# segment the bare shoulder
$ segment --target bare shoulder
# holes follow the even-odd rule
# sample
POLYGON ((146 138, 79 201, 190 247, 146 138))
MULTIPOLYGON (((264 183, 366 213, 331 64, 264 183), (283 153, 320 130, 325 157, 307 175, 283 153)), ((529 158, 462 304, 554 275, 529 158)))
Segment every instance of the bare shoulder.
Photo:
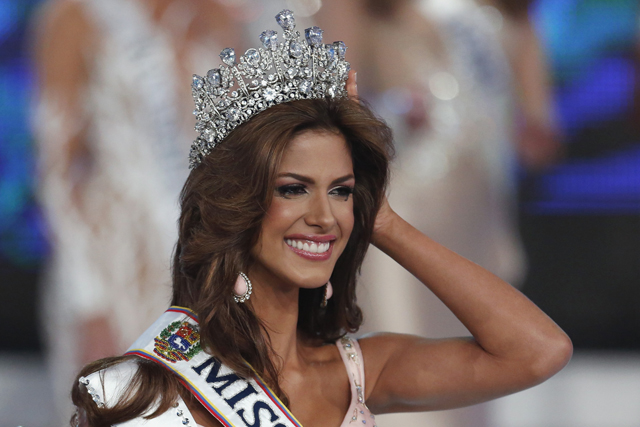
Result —
POLYGON ((367 334, 358 339, 358 342, 367 360, 371 359, 375 364, 375 359, 381 358, 393 350, 397 346, 408 345, 420 337, 411 335, 386 332, 376 332, 374 333, 367 334))
POLYGON ((371 361, 374 364, 386 361, 390 355, 405 348, 415 345, 419 343, 425 344, 437 342, 438 340, 429 339, 413 335, 385 332, 378 332, 367 334, 360 338, 358 342, 367 361, 371 361))
POLYGON ((395 355, 404 353, 409 349, 420 344, 427 345, 436 341, 412 335, 384 332, 379 332, 368 334, 357 340, 360 346, 363 354, 365 370, 365 377, 367 381, 366 393, 367 397, 371 395, 383 370, 389 362, 393 362, 395 355))

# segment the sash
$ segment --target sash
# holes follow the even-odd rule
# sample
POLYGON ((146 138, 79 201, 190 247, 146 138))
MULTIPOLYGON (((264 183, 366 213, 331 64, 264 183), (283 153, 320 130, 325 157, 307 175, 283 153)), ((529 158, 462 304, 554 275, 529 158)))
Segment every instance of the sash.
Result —
POLYGON ((215 418, 227 427, 302 427, 298 421, 259 377, 247 380, 240 377, 231 369, 223 364, 216 358, 203 351, 200 344, 199 326, 197 316, 190 309, 172 306, 142 334, 127 351, 125 355, 135 355, 158 363, 177 375, 181 381, 215 418))

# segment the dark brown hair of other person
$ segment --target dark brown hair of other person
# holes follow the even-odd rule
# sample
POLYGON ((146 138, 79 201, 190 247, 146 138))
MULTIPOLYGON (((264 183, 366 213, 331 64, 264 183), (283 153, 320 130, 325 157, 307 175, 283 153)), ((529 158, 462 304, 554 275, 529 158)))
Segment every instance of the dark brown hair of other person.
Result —
MULTIPOLYGON (((251 250, 258 240, 262 221, 273 197, 278 167, 290 140, 306 131, 322 131, 343 135, 351 152, 356 183, 354 190, 354 227, 346 248, 338 260, 331 277, 334 290, 331 304, 321 309, 324 288, 300 289, 298 328, 301 338, 318 345, 332 342, 348 332, 355 332, 362 323, 362 313, 356 302, 356 278, 371 240, 375 218, 383 199, 388 179, 388 167, 393 151, 391 130, 367 108, 354 100, 319 99, 288 102, 271 107, 237 128, 191 172, 182 190, 178 240, 173 261, 173 305, 191 308, 198 314, 202 347, 246 379, 255 374, 244 362, 249 363, 287 406, 288 400, 278 383, 279 371, 273 360, 273 353, 265 326, 251 309, 251 302, 237 305, 233 299, 233 287, 239 271, 250 271, 252 263, 251 250)), ((87 424, 93 427, 108 426, 138 417, 153 407, 157 408, 149 417, 157 416, 166 411, 179 395, 188 400, 188 393, 168 370, 152 362, 136 358, 139 368, 128 388, 116 404, 108 408, 98 408, 84 387, 75 382, 71 397, 87 424)), ((88 365, 77 376, 85 376, 135 356, 123 356, 99 360, 88 365)))

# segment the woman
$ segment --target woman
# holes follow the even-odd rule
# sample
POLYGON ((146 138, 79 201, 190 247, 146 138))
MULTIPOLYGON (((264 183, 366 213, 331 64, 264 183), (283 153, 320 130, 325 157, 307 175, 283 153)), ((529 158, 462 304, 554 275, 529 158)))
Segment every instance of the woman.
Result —
POLYGON ((347 96, 355 97, 355 75, 345 84, 348 69, 342 44, 324 45, 319 27, 306 30, 307 42, 299 40, 291 12, 283 11, 277 18, 284 31, 285 42, 278 44, 272 31, 260 36, 266 49, 248 50, 236 66, 235 53, 225 49, 221 56, 227 67, 211 70, 206 80, 194 75, 193 91, 201 136, 192 146, 192 170, 183 190, 179 237, 174 259, 173 306, 122 357, 98 361, 84 368, 72 393, 80 425, 140 425, 147 416, 149 425, 334 426, 352 423, 376 425, 372 413, 437 410, 481 402, 537 384, 561 369, 571 356, 571 343, 565 334, 519 292, 490 273, 430 240, 393 212, 384 196, 391 146, 391 131, 366 108, 347 96), (472 332, 474 339, 430 340, 409 335, 375 334, 356 341, 343 335, 357 330, 363 319, 355 300, 356 274, 371 242, 426 284, 472 332), (240 81, 263 72, 264 80, 240 81))
POLYGON ((57 0, 44 2, 40 18, 34 25, 38 38, 36 57, 39 93, 36 126, 40 156, 40 194, 51 235, 52 251, 43 298, 48 364, 56 389, 54 394, 60 422, 67 422, 70 409, 67 387, 82 366, 99 358, 122 353, 166 307, 171 294, 171 255, 177 236, 175 224, 179 216, 177 200, 187 174, 187 157, 193 124, 190 95, 183 90, 198 63, 209 64, 212 60, 212 47, 238 43, 241 27, 230 18, 232 10, 211 0, 57 0))

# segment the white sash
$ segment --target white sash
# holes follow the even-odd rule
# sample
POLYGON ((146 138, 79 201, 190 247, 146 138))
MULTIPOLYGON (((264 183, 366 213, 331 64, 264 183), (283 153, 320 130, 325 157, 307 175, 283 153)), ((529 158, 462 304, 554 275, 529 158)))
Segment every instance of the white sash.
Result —
POLYGON ((198 317, 190 309, 179 307, 170 307, 127 351, 126 355, 135 355, 157 362, 177 375, 183 383, 214 417, 227 427, 303 427, 275 395, 256 374, 256 379, 245 380, 214 357, 201 350, 198 317))

